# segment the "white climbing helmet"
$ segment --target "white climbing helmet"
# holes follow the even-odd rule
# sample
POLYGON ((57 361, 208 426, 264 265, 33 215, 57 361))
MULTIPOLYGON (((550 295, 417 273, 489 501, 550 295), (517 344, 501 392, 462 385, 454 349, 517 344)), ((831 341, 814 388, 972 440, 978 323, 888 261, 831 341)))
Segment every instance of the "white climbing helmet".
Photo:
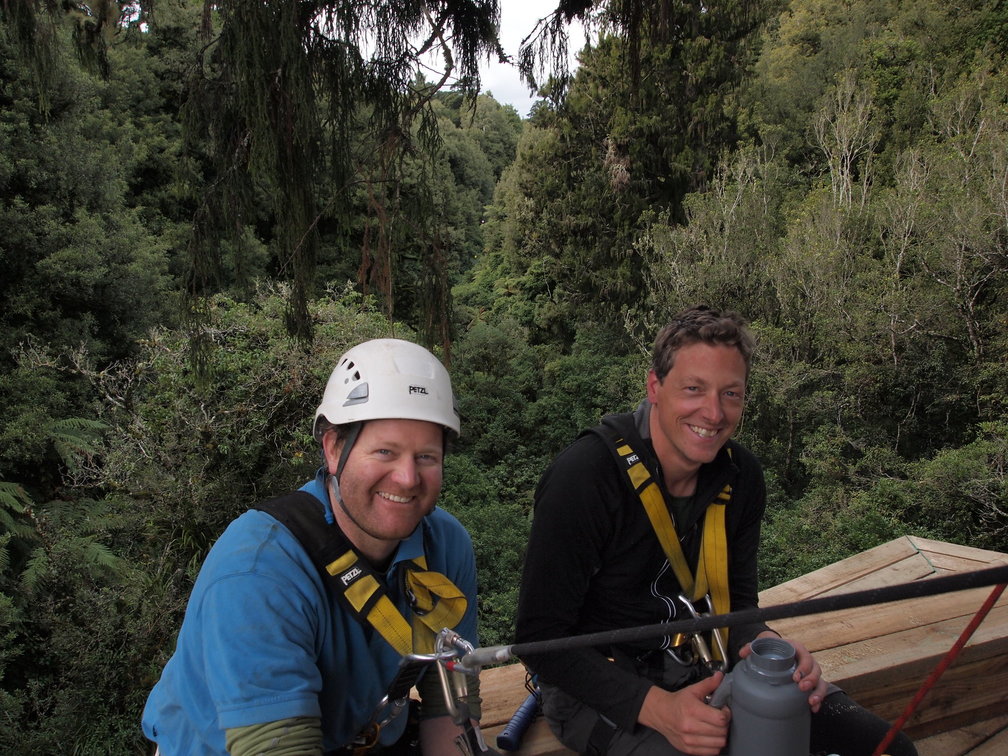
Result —
POLYGON ((321 403, 315 413, 313 432, 316 439, 321 441, 320 418, 337 425, 380 419, 412 419, 432 422, 459 434, 460 420, 447 370, 430 351, 414 343, 397 339, 376 339, 361 343, 345 352, 330 375, 321 403))

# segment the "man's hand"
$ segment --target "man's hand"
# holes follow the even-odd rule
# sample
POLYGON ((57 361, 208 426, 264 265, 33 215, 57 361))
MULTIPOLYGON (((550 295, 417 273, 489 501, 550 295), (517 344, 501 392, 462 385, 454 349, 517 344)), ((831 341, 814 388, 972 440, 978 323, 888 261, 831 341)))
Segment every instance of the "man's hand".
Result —
POLYGON ((676 748, 684 753, 696 756, 717 756, 727 742, 728 728, 731 717, 730 710, 714 708, 705 703, 705 698, 714 692, 723 678, 723 674, 719 672, 711 677, 675 692, 670 692, 654 686, 647 693, 638 717, 638 722, 659 732, 676 748))
MULTIPOLYGON (((822 670, 810 651, 800 642, 788 639, 784 639, 795 649, 796 659, 796 668, 793 678, 798 684, 800 690, 809 693, 809 707, 814 712, 818 712, 829 684, 822 677, 822 670)), ((751 645, 748 644, 740 650, 739 656, 744 660, 751 652, 751 645)), ((761 633, 758 637, 765 637, 780 638, 777 633, 770 631, 761 633)))

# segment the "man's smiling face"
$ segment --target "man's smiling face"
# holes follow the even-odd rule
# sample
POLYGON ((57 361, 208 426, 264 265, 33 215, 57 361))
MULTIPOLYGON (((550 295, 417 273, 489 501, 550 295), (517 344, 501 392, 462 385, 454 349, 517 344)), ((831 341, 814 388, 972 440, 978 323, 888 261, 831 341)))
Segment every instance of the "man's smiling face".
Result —
MULTIPOLYGON (((442 485, 444 432, 442 428, 431 422, 402 419, 380 419, 365 423, 349 455, 339 481, 341 502, 332 501, 333 511, 342 530, 361 552, 377 561, 391 553, 401 540, 409 536, 423 517, 433 510, 442 485)), ((322 439, 330 472, 335 470, 341 447, 333 430, 322 439)))
POLYGON ((746 376, 746 363, 737 347, 696 342, 682 347, 676 351, 672 369, 660 380, 652 370, 648 377, 648 397, 653 407, 651 421, 652 439, 667 481, 691 481, 700 465, 711 462, 734 432, 742 416, 746 376))

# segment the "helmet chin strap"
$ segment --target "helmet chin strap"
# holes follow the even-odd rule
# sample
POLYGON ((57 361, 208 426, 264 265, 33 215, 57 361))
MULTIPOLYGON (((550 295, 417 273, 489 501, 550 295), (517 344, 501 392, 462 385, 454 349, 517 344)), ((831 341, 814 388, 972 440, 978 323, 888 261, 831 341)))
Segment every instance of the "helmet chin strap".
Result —
POLYGON ((350 520, 360 527, 345 505, 340 491, 339 480, 353 446, 356 442, 363 426, 363 422, 355 422, 348 427, 344 436, 341 452, 335 472, 328 475, 328 485, 330 495, 350 520))
MULTIPOLYGON (((368 532, 347 508, 342 497, 336 475, 330 474, 328 477, 328 485, 330 498, 331 502, 335 501, 344 514, 357 529, 363 533, 368 532)), ((327 521, 339 527, 334 518, 331 504, 330 511, 327 512, 327 521)), ((357 548, 361 547, 343 529, 344 534, 357 548)), ((370 562, 370 558, 362 555, 363 558, 370 562)))
POLYGON ((344 436, 341 452, 337 465, 335 475, 338 491, 338 481, 342 473, 350 453, 358 438, 363 426, 363 422, 357 422, 349 425, 344 436))

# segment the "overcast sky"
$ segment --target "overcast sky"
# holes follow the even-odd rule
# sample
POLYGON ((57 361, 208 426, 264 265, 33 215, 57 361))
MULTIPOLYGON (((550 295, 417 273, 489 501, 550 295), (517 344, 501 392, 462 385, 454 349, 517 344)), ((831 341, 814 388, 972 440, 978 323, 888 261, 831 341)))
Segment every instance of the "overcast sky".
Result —
MULTIPOLYGON (((500 38, 506 53, 516 60, 521 41, 530 34, 539 18, 549 15, 557 6, 557 0, 500 0, 501 12, 500 38)), ((527 117, 529 110, 536 98, 529 94, 527 86, 521 82, 516 65, 494 65, 484 64, 481 68, 481 88, 483 92, 489 91, 499 103, 513 105, 523 119, 527 117)), ((570 48, 572 53, 580 49, 585 42, 579 25, 570 29, 570 48)))

